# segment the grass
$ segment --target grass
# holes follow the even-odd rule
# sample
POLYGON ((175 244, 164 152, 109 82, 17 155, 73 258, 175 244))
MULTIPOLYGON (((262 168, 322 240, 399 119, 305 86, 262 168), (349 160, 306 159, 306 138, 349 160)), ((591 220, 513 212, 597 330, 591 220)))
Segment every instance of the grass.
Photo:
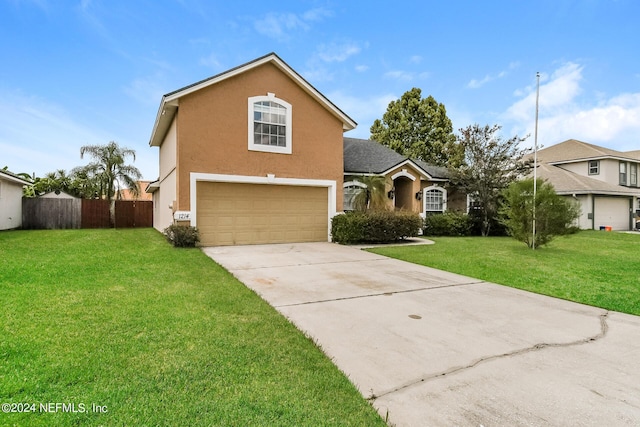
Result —
POLYGON ((101 230, 15 231, 0 233, 0 403, 36 403, 35 413, 0 413, 0 425, 58 426, 97 425, 176 426, 349 425, 386 425, 372 407, 311 340, 305 337, 281 315, 197 249, 174 249, 153 229, 101 230), (42 412, 39 403, 75 404, 75 413, 58 406, 58 412, 42 412), (94 411, 94 404, 106 409, 106 414, 94 411))
POLYGON ((508 286, 629 314, 640 315, 640 235, 635 234, 583 231, 576 234, 557 238, 548 245, 534 251, 509 237, 487 237, 433 238, 435 245, 377 248, 370 251, 380 254, 508 286))

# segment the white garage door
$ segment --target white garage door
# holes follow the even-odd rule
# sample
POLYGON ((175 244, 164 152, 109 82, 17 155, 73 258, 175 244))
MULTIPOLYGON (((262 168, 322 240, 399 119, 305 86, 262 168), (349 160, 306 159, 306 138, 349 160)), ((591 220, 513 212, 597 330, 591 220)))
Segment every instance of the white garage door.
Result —
POLYGON ((197 182, 197 226, 200 232, 201 244, 205 246, 328 241, 328 188, 321 187, 234 183, 212 182, 197 182))
POLYGON ((594 217, 595 221, 595 229, 598 229, 602 226, 611 226, 613 230, 629 230, 630 216, 630 203, 628 198, 618 197, 595 197, 595 213, 594 217))

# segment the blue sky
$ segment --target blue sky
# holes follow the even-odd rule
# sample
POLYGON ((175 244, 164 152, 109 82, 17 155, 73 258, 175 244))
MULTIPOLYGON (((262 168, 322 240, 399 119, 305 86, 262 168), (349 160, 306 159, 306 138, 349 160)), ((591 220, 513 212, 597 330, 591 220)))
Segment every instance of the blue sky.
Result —
POLYGON ((640 25, 640 4, 637 0, 437 1, 282 1, 276 2, 181 0, 128 1, 0 0, 0 49, 3 59, 0 69, 0 168, 8 166, 10 171, 43 174, 88 163, 79 154, 81 145, 103 144, 113 140, 138 152, 135 164, 147 179, 158 178, 158 150, 147 145, 162 95, 274 51, 359 124, 346 136, 368 138, 371 124, 384 113, 389 102, 415 86, 444 104, 456 130, 475 123, 502 125, 502 137, 532 134, 525 144, 534 145, 536 71, 540 73, 539 145, 547 146, 573 138, 623 151, 640 149, 640 25))

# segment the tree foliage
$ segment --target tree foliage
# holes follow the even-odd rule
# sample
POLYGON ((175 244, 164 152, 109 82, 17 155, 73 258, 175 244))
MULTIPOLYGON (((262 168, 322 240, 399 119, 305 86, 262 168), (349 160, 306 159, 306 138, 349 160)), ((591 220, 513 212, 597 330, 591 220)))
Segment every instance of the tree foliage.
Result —
POLYGON ((363 175, 355 179, 366 186, 354 196, 353 203, 355 210, 362 212, 370 210, 383 210, 387 208, 386 185, 385 176, 377 176, 363 175))
POLYGON ((534 182, 533 178, 523 180, 514 182, 504 190, 504 203, 501 209, 503 216, 503 221, 510 235, 517 240, 525 243, 529 248, 542 246, 551 241, 555 236, 566 234, 572 230, 572 225, 581 213, 577 204, 558 195, 551 184, 541 179, 537 180, 536 189, 535 208, 536 231, 534 240, 533 229, 534 201, 533 192, 534 182))
POLYGON ((502 192, 509 184, 520 177, 531 168, 530 163, 521 159, 531 150, 519 148, 520 143, 527 139, 516 136, 505 140, 497 133, 502 129, 500 125, 482 126, 475 124, 459 130, 458 143, 464 147, 464 164, 452 173, 452 182, 473 198, 473 207, 478 210, 481 218, 481 234, 485 236, 490 234, 492 225, 497 220, 502 192))
POLYGON ((111 142, 105 145, 90 145, 81 147, 81 158, 86 154, 94 160, 87 165, 76 167, 69 173, 62 169, 47 173, 42 177, 27 177, 32 184, 24 188, 24 197, 36 197, 47 192, 58 191, 64 192, 80 198, 104 198, 108 200, 114 200, 122 188, 129 188, 135 195, 140 191, 137 181, 141 178, 141 174, 136 167, 125 164, 127 158, 132 157, 135 161, 135 151, 130 149, 121 147, 116 142, 111 142))
POLYGON ((141 179, 141 172, 134 166, 125 164, 128 157, 132 157, 135 162, 135 150, 129 149, 125 147, 121 147, 115 142, 112 141, 105 145, 90 145, 82 146, 80 150, 81 159, 85 154, 92 158, 92 162, 78 170, 86 176, 91 177, 99 184, 100 194, 108 200, 114 200, 117 193, 123 186, 136 190, 137 188, 137 180, 141 179))
POLYGON ((431 95, 426 98, 421 98, 421 89, 413 88, 402 95, 400 99, 390 103, 381 120, 376 119, 370 129, 371 138, 403 155, 421 160, 427 163, 440 166, 458 167, 463 161, 463 149, 456 141, 451 121, 447 116, 445 106, 437 102, 431 95))

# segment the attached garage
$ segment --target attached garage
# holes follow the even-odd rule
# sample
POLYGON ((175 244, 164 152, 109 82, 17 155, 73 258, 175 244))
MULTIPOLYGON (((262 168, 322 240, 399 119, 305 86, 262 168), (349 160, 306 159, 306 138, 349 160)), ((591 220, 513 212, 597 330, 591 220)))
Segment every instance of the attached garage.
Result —
POLYGON ((594 227, 596 230, 603 226, 611 226, 613 230, 630 230, 630 199, 627 197, 602 197, 594 196, 594 227))
POLYGON ((195 198, 196 206, 195 224, 200 232, 201 244, 207 246, 281 243, 327 241, 331 207, 332 185, 298 185, 284 184, 289 180, 283 180, 281 184, 272 179, 270 183, 197 181, 195 198))

